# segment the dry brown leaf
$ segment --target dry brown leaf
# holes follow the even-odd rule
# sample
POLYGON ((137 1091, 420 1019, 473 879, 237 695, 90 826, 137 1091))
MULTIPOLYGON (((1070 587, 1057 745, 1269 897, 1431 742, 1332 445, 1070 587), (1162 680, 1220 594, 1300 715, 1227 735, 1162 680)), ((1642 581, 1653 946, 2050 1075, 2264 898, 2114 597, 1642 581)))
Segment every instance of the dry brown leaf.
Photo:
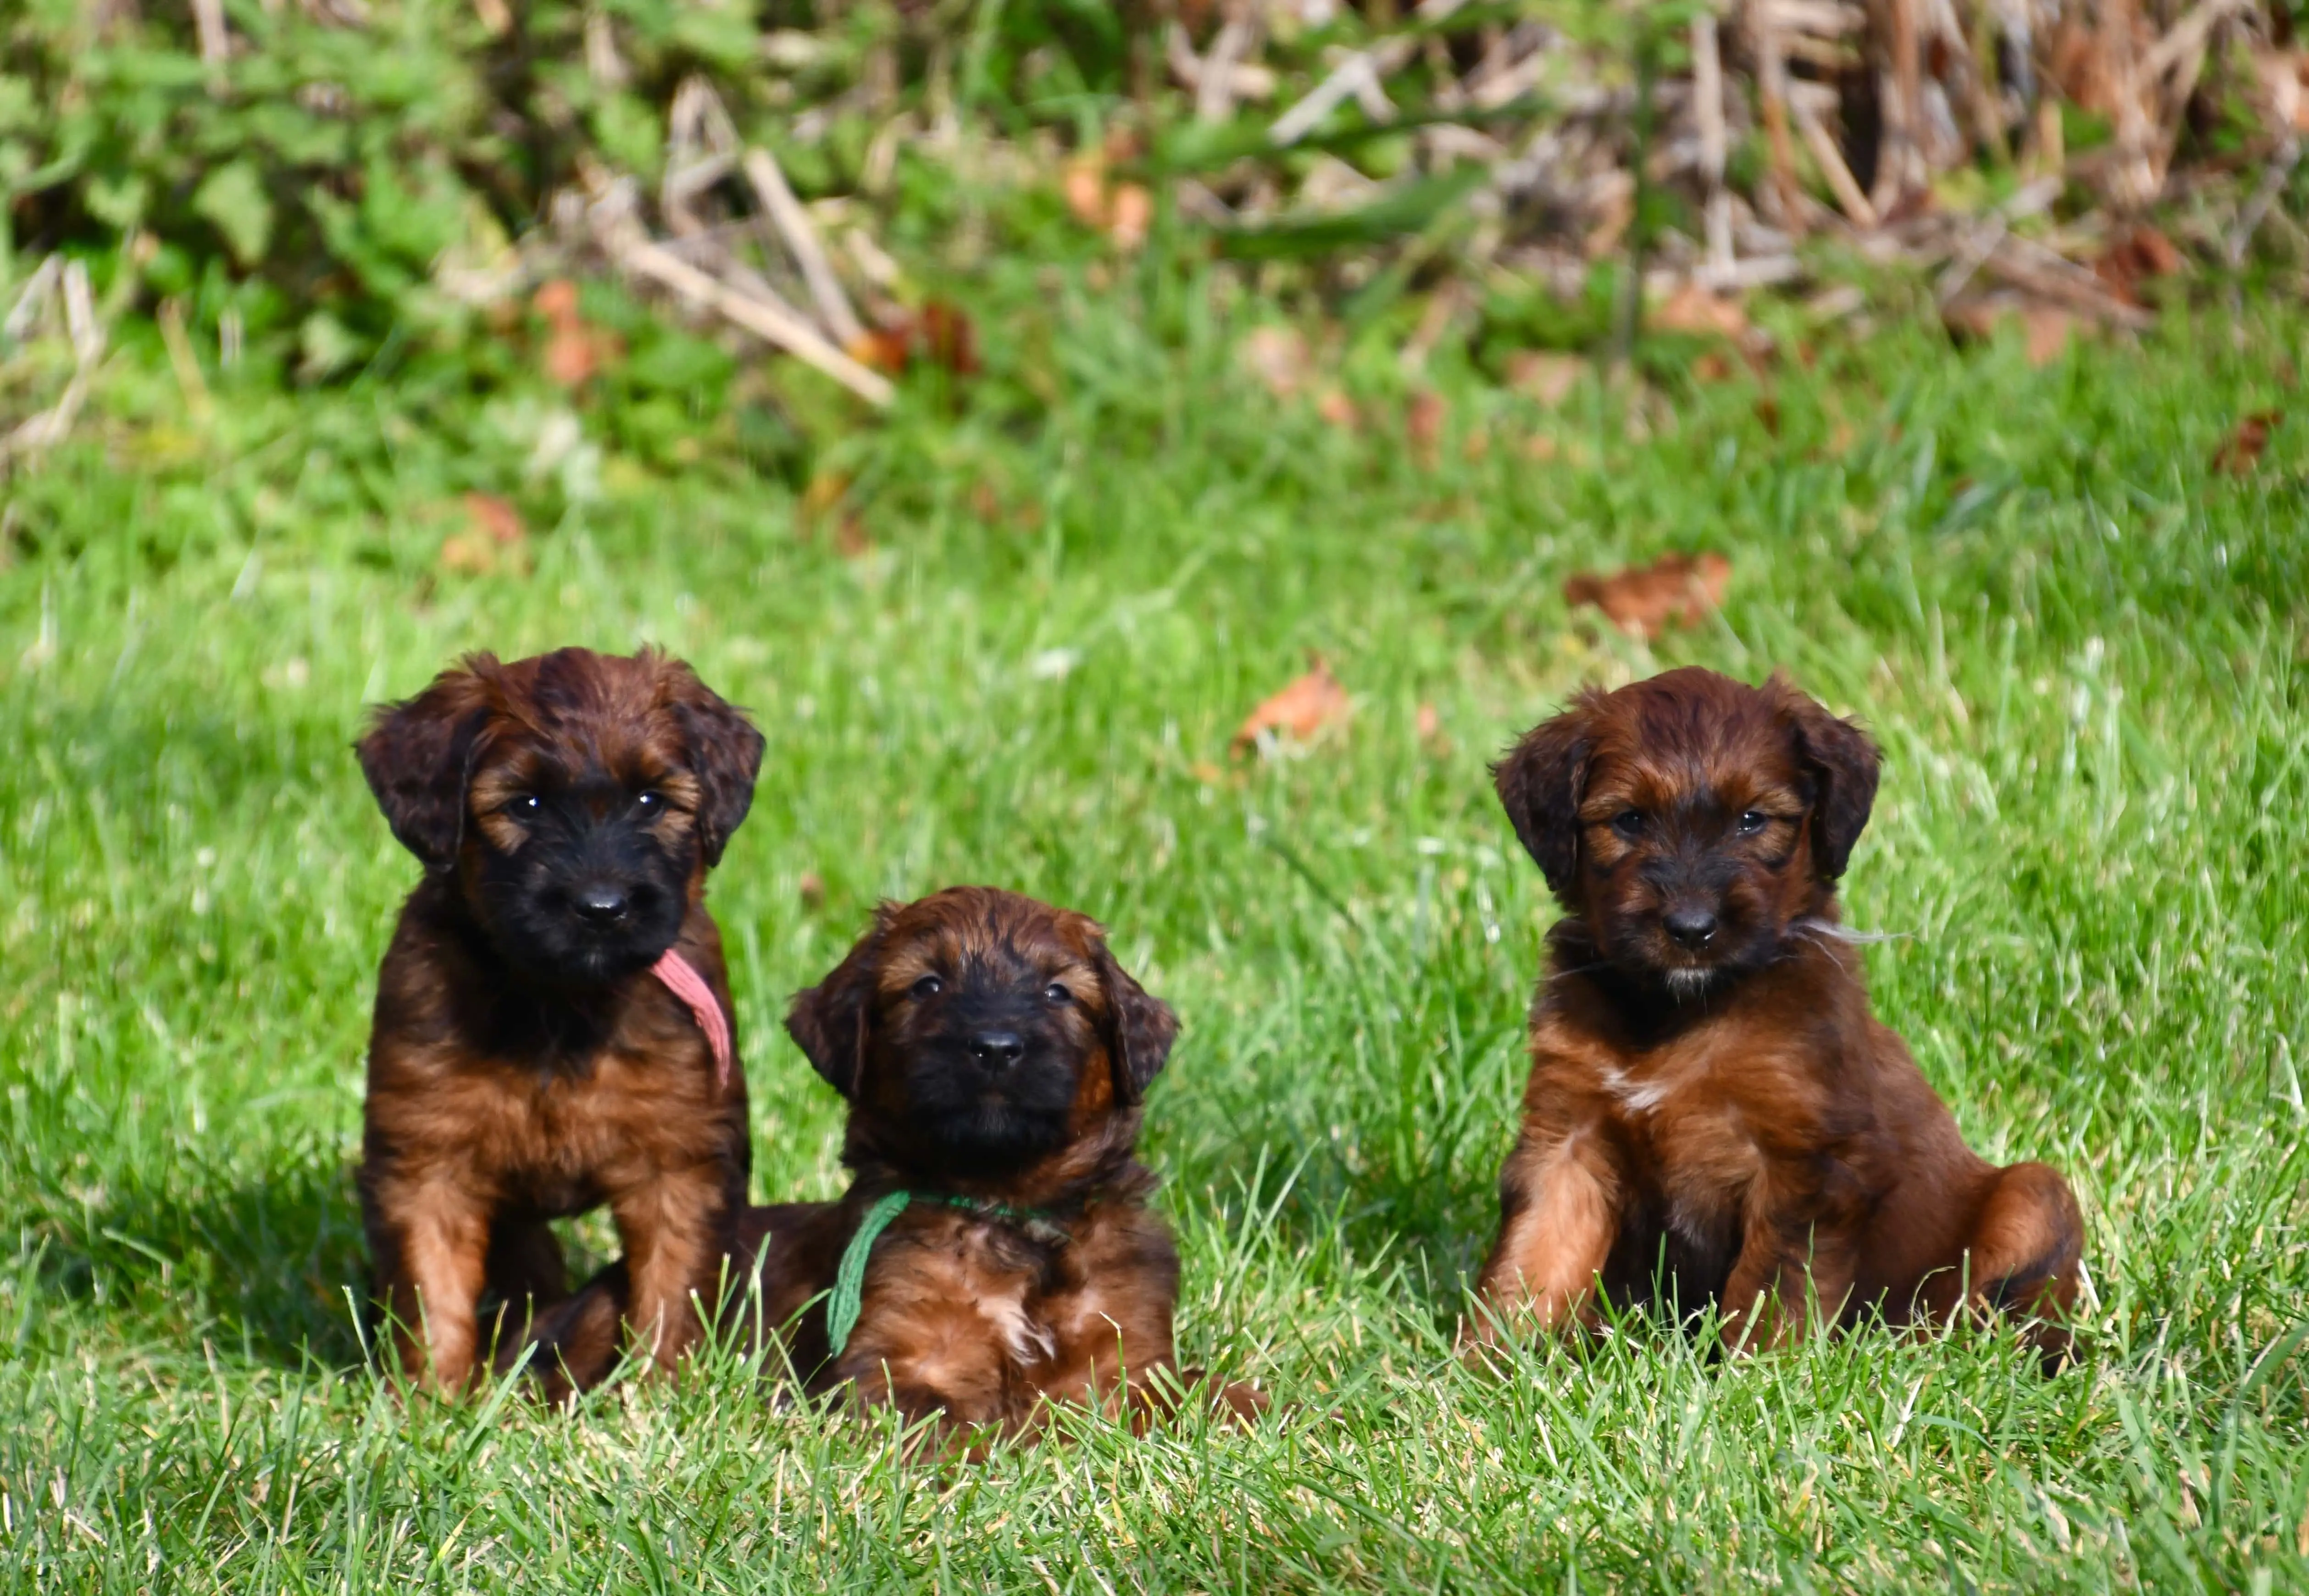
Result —
POLYGON ((2061 307, 2034 303, 2020 313, 2025 332, 2025 354, 2031 366, 2041 367, 2050 364, 2066 349, 2077 324, 2077 317, 2061 307))
POLYGON ((2241 419, 2232 435, 2225 440, 2212 458, 2211 470, 2228 475, 2244 475, 2254 468, 2265 449, 2274 429, 2283 419, 2282 410, 2271 410, 2253 413, 2241 419))
POLYGON ((1559 407, 1573 390, 1587 364, 1577 356, 1541 350, 1520 350, 1509 357, 1505 369, 1510 387, 1550 409, 1559 407))
POLYGON ((1146 242, 1154 210, 1150 192, 1142 185, 1126 182, 1114 188, 1109 208, 1108 236, 1118 247, 1126 252, 1134 252, 1146 242))
POLYGON ((438 553, 443 570, 467 574, 486 574, 504 568, 521 569, 525 564, 527 532, 518 509, 501 496, 474 492, 463 496, 467 522, 463 530, 445 539, 438 553))
POLYGON ((541 368, 548 380, 563 388, 578 388, 622 354, 622 343, 615 334, 585 324, 579 311, 579 293, 574 282, 558 278, 540 286, 532 300, 533 310, 548 323, 548 334, 541 358, 541 368))
POLYGON ((797 884, 798 896, 804 909, 813 912, 823 907, 826 895, 826 887, 822 876, 815 870, 806 870, 801 874, 797 884))
POLYGON ((1290 398, 1302 390, 1310 375, 1310 355, 1304 337, 1294 329, 1267 324, 1254 329, 1243 340, 1240 357, 1250 371, 1277 398, 1290 398))
POLYGON ((1260 703, 1241 725, 1231 742, 1231 750, 1240 755, 1257 746, 1264 734, 1281 734, 1301 742, 1310 741, 1324 729, 1343 721, 1349 710, 1349 697, 1321 654, 1313 654, 1310 670, 1260 703))
POLYGON ((1219 785, 1224 779, 1224 773, 1218 765, 1207 760, 1199 760, 1192 763, 1189 768, 1189 773, 1198 781, 1207 786, 1219 785))
POLYGON ((1665 554, 1647 566, 1631 566, 1606 576, 1583 572, 1566 580, 1562 594, 1569 606, 1595 605, 1625 634, 1647 640, 1656 639, 1669 625, 1694 625, 1722 601, 1732 569, 1727 556, 1710 550, 1695 556, 1680 553, 1665 554))
POLYGON ((1711 350, 1702 354, 1691 364, 1691 374, 1696 381, 1705 384, 1715 384, 1729 380, 1733 374, 1733 368, 1729 360, 1721 352, 1711 350))
POLYGON ((1335 387, 1327 389, 1319 398, 1316 404, 1317 414, 1324 421, 1334 427, 1351 432, 1359 430, 1361 418, 1354 404, 1342 390, 1335 387))
POLYGON ((1718 336, 1737 340, 1746 333, 1750 323, 1738 301, 1723 298, 1689 281, 1647 315, 1647 325, 1657 331, 1718 336))
POLYGON ((1541 462, 1552 462, 1561 454, 1561 448, 1558 440, 1552 435, 1541 433, 1533 435, 1526 440, 1523 451, 1526 458, 1541 462))
POLYGON ((1103 230, 1109 222, 1103 160, 1096 155, 1086 155, 1068 162, 1062 176, 1062 192, 1070 212, 1085 227, 1103 230))
POLYGON ((973 321, 961 308, 947 301, 932 299, 916 312, 895 313, 880 326, 866 330, 850 342, 846 351, 861 364, 893 375, 902 374, 919 358, 958 376, 971 376, 980 372, 973 321))
POLYGON ((1448 417, 1448 405, 1441 396, 1432 390, 1420 390, 1407 402, 1405 417, 1406 436, 1414 459, 1423 469, 1432 469, 1438 462, 1440 443, 1448 417))
POLYGON ((2113 295, 2127 303, 2139 303, 2138 285, 2148 279, 2175 274, 2185 268, 2185 259, 2165 234, 2147 223, 2137 223, 2117 232, 2093 267, 2096 274, 2113 295))
POLYGON ((2074 337, 2091 332, 2091 325, 2058 304, 1999 292, 1993 295, 1962 298, 1943 308, 1943 323, 1959 341, 1989 341, 2001 323, 2017 320, 2022 330, 2026 357, 2032 366, 2043 367, 2059 357, 2074 337))

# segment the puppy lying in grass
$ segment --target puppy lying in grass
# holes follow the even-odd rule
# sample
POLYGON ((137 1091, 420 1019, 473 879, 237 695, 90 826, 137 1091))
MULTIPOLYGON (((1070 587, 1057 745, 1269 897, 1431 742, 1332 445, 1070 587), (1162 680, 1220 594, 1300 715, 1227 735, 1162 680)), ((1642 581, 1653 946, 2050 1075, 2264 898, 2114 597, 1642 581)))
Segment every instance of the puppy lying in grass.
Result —
POLYGON ((463 1388, 493 1339, 517 1340, 528 1311, 568 1296, 564 1258, 547 1221, 610 1204, 636 1282, 622 1306, 642 1342, 668 1364, 696 1338, 693 1295, 715 1290, 745 1195, 750 1156, 744 1076, 735 1059, 719 932, 703 903, 705 879, 748 810, 764 744, 760 734, 681 663, 650 651, 627 659, 572 649, 507 664, 475 654, 408 703, 385 708, 357 748, 362 769, 395 835, 426 867, 404 906, 380 973, 370 1048, 359 1189, 378 1296, 404 1373, 449 1393, 463 1388))
MULTIPOLYGON (((843 1159, 855 1176, 842 1201, 752 1208, 739 1225, 741 1273, 758 1282, 758 1301, 733 1300, 731 1310, 783 1335, 783 1354, 812 1393, 854 1383, 859 1397, 917 1419, 941 1414, 946 1428, 1032 1432, 1059 1401, 1141 1417, 1160 1411, 1201 1376, 1176 1374, 1172 1337, 1180 1263, 1166 1223, 1146 1205, 1155 1179, 1135 1158, 1144 1091, 1165 1062, 1178 1027, 1172 1011, 1120 967, 1091 919, 1006 891, 958 886, 902 907, 886 904, 836 970, 794 998, 787 1027, 814 1066, 850 1103, 843 1159)), ((629 1269, 619 1262, 539 1326, 535 1365, 555 1394, 598 1381, 617 1358, 614 1327, 632 1290, 629 1269)), ((1257 1393, 1230 1385, 1217 1398, 1245 1417, 1264 1407, 1257 1393)))
POLYGON ((1570 917, 1556 924, 1529 1021, 1532 1060, 1519 1139, 1501 1174, 1501 1226, 1480 1279, 1476 1336, 1598 1323, 1598 1300, 1718 1304, 1726 1346, 1781 1345, 1805 1333, 1813 1305, 1825 1322, 1950 1320, 1961 1306, 2020 1314, 2050 1367, 2066 1353, 2082 1240, 2079 1207, 2062 1177, 2040 1162, 1994 1168, 1973 1153, 1897 1034, 1872 1018, 1857 954, 1839 926, 1834 890, 1873 805, 1880 755, 1865 736, 1777 677, 1760 689, 1689 668, 1605 694, 1591 691, 1527 735, 1494 772, 1512 824, 1570 917))

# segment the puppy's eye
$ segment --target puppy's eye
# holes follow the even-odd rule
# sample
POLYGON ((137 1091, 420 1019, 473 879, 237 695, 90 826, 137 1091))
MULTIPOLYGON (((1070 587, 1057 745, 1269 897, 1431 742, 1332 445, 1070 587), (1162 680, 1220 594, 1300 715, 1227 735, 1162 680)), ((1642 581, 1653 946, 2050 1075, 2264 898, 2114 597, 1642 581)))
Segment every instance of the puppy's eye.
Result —
POLYGON ((664 800, 662 795, 653 790, 641 793, 635 798, 635 807, 644 815, 654 815, 662 812, 664 807, 664 800))
POLYGON ((910 996, 916 1000, 923 1000, 938 995, 942 989, 943 982, 936 974, 926 974, 919 979, 910 988, 910 996))
POLYGON ((1752 835, 1763 830, 1769 824, 1769 817, 1762 812, 1751 809, 1744 812, 1740 815, 1737 824, 1739 834, 1752 835))
POLYGON ((540 798, 532 792, 515 795, 504 807, 506 812, 518 819, 533 817, 541 812, 542 805, 540 798))
POLYGON ((1623 837, 1633 838, 1641 834, 1644 824, 1644 817, 1639 810, 1628 809, 1613 817, 1611 824, 1615 832, 1623 837))
POLYGON ((1073 1002, 1073 994, 1063 983, 1052 982, 1045 988, 1044 995, 1046 1000, 1055 1005, 1064 1005, 1073 1002))

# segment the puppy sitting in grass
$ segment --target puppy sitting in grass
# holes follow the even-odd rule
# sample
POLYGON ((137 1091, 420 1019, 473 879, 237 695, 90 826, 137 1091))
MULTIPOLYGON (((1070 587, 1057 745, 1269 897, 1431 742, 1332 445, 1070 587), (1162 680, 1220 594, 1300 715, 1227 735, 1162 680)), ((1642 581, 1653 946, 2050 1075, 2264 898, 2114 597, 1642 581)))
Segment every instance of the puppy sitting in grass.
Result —
MULTIPOLYGON (((1134 1157, 1144 1092, 1166 1059, 1178 1027, 1172 1011, 1118 965, 1098 926, 1084 916, 999 890, 958 886, 902 907, 886 904, 837 969, 794 999, 787 1027, 814 1066, 850 1103, 843 1157, 855 1178, 842 1201, 754 1208, 741 1224, 741 1258, 760 1295, 731 1305, 757 1325, 784 1332, 783 1354, 813 1393, 855 1381, 860 1396, 918 1419, 938 1413, 950 1430, 1032 1431, 1055 1400, 1144 1415, 1199 1376, 1176 1376, 1172 1336, 1180 1263, 1166 1223, 1146 1205, 1155 1178, 1134 1157)), ((537 1366, 555 1393, 596 1382, 617 1357, 613 1329, 633 1279, 621 1262, 540 1325, 537 1366)), ((1257 1393, 1230 1386, 1220 1398, 1245 1415, 1261 1407, 1257 1393)))
POLYGON ((1813 1307, 1825 1322, 1950 1320, 1961 1306, 2021 1314, 2049 1366, 2065 1353, 2081 1243, 2080 1210, 2062 1177, 2039 1162, 1994 1168, 1972 1152, 1898 1036, 1872 1018, 1858 957, 1838 923, 1834 887, 1872 811, 1880 759, 1871 740, 1777 677, 1760 689, 1687 668, 1607 694, 1591 691, 1527 735, 1494 772, 1501 803, 1569 917, 1555 927, 1529 1022, 1532 1060, 1520 1136, 1501 1174, 1501 1226, 1479 1281, 1478 1336, 1598 1323, 1598 1299, 1719 1305, 1726 1346, 1782 1345, 1805 1333, 1813 1307))
POLYGON ((408 703, 385 708, 357 747, 361 767, 396 837, 425 865, 425 877, 405 902, 379 978, 370 1050, 359 1187, 377 1294, 403 1371, 447 1393, 463 1388, 492 1338, 516 1340, 527 1312, 568 1295, 562 1252, 546 1221, 609 1203, 635 1274, 626 1314, 642 1343, 668 1363, 696 1339, 693 1293, 715 1291, 746 1195, 750 1144, 718 931, 702 902, 705 877, 747 812, 764 746, 760 734, 681 663, 648 651, 628 659, 570 649, 508 664, 475 654, 408 703))

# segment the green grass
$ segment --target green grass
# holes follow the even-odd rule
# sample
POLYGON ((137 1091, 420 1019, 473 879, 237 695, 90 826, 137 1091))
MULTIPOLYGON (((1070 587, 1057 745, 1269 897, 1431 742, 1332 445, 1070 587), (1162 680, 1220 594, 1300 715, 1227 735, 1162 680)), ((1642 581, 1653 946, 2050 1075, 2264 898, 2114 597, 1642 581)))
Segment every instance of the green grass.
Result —
POLYGON ((1777 438, 1742 384, 1675 392, 1635 442, 1592 390, 1552 416, 1450 373, 1445 444, 1423 468, 1388 427, 1344 435, 1238 376, 1239 312, 1166 304, 1133 317, 1069 289, 1021 295, 988 341, 1058 398, 1032 426, 1004 403, 916 393, 891 425, 823 444, 817 468, 851 476, 869 553, 799 535, 796 495, 708 448, 691 468, 646 468, 599 414, 602 489, 523 479, 545 394, 517 379, 489 399, 428 365, 294 400, 217 375, 214 419, 188 418, 160 360, 124 360, 81 442, 16 482, 0 623, 0 1567, 10 1588, 53 1590, 1198 1589, 2303 1589, 2309 1582, 2304 829, 2309 826, 2309 440, 2285 427, 2249 479, 2210 476, 2208 457, 2240 414, 2277 404, 2309 321, 2273 309, 2031 369, 2009 345, 1959 355, 1903 331, 1779 377, 1777 438), (757 1112, 757 1196, 835 1193, 837 1104, 777 1028, 785 996, 831 965, 876 898, 989 880, 1090 910, 1186 1023, 1146 1137, 1186 1256, 1180 1349, 1298 1405, 1291 1423, 1133 1438, 1107 1429, 967 1468, 902 1465, 891 1427, 777 1408, 725 1357, 675 1393, 613 1391, 572 1418, 511 1402, 404 1411, 363 1366, 345 1301, 363 1266, 350 1186, 370 981, 412 866, 372 809, 347 746, 368 701, 408 694, 462 649, 672 647, 758 716, 771 746, 754 810, 714 884, 757 1112), (1489 795, 1484 762, 1575 686, 1691 660, 1756 678, 1773 665, 1872 726, 1888 753, 1882 798, 1846 883, 1850 919, 1901 936, 1867 953, 1877 1000, 1985 1153, 2063 1167, 2088 1214, 2088 1359, 2048 1381, 2010 1339, 1857 1340, 1723 1366, 1651 1327, 1479 1379, 1448 1355, 1521 1089, 1520 1021, 1550 908, 1489 795), (1647 649, 1566 614, 1557 587, 1570 569, 1695 545, 1730 552, 1736 578, 1720 622, 1647 649), (1357 697, 1346 734, 1293 759, 1230 763, 1228 734, 1319 648, 1357 697), (513 492, 541 522, 529 578, 438 575, 433 553, 465 488, 513 492))

